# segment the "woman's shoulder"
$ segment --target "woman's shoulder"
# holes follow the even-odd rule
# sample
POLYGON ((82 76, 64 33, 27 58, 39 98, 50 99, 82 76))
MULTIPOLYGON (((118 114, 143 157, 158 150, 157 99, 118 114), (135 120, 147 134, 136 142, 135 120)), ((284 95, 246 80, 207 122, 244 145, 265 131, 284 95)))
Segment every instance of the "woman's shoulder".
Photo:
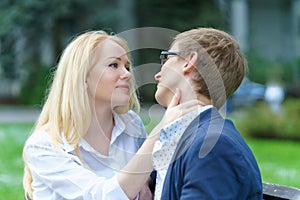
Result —
POLYGON ((118 115, 123 119, 140 119, 139 115, 134 111, 133 110, 129 110, 128 112, 121 114, 118 115))
POLYGON ((27 140, 25 145, 28 146, 51 146, 51 140, 50 136, 46 130, 44 129, 38 129, 40 130, 35 130, 29 137, 27 140))
POLYGON ((128 134, 132 135, 141 136, 145 137, 146 135, 146 131, 143 124, 142 120, 139 115, 135 112, 131 110, 130 110, 126 113, 118 115, 124 124, 126 128, 125 127, 125 132, 128 134))
POLYGON ((139 115, 135 112, 131 110, 128 111, 128 112, 121 114, 117 114, 119 119, 121 119, 121 121, 123 121, 126 125, 131 124, 133 124, 141 126, 142 124, 142 120, 139 115))

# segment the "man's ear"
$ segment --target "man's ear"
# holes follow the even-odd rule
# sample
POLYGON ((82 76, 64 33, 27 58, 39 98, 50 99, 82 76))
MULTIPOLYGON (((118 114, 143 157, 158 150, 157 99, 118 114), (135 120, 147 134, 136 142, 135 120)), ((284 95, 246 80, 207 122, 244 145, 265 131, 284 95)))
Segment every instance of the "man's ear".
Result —
POLYGON ((189 73, 195 69, 198 63, 198 53, 194 51, 192 52, 191 52, 188 58, 188 61, 183 70, 183 71, 185 74, 189 73))

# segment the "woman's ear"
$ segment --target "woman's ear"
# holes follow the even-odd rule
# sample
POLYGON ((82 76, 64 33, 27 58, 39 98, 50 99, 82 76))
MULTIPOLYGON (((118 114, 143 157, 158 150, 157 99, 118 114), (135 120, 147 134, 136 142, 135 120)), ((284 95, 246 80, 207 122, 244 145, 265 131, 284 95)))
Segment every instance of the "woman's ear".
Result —
POLYGON ((198 63, 198 53, 194 51, 192 52, 191 52, 188 58, 188 62, 185 66, 183 70, 183 71, 185 74, 189 73, 195 69, 198 63))

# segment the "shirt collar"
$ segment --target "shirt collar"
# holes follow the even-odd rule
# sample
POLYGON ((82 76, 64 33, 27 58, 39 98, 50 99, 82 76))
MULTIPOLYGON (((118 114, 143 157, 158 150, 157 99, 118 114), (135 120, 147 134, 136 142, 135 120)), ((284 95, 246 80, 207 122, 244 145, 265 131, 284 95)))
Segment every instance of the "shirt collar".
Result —
POLYGON ((62 149, 66 151, 67 152, 71 152, 75 150, 74 145, 68 143, 68 141, 66 139, 64 134, 62 133, 61 132, 62 144, 61 145, 62 149))
POLYGON ((121 118, 118 114, 114 112, 113 114, 114 120, 115 125, 114 126, 112 131, 111 142, 109 143, 113 144, 117 137, 121 135, 122 133, 123 132, 124 132, 126 127, 125 124, 121 118))
MULTIPOLYGON (((117 137, 121 135, 124 131, 126 127, 123 121, 118 114, 114 113, 113 112, 114 122, 115 124, 112 131, 111 141, 110 144, 113 144, 117 137)), ((64 134, 62 132, 61 134, 62 139, 62 143, 61 145, 63 149, 67 152, 71 152, 75 150, 74 145, 68 143, 68 142, 66 139, 64 134)), ((91 147, 87 143, 84 139, 83 137, 79 143, 79 147, 83 147, 85 150, 92 151, 91 147)))
POLYGON ((175 124, 180 124, 181 126, 185 126, 187 127, 192 120, 196 118, 199 114, 213 107, 212 105, 207 105, 194 110, 195 111, 190 112, 185 115, 184 115, 176 120, 172 122, 163 128, 159 133, 159 138, 161 142, 168 141, 169 141, 177 135, 179 133, 173 132, 168 131, 169 127, 173 126, 175 124))

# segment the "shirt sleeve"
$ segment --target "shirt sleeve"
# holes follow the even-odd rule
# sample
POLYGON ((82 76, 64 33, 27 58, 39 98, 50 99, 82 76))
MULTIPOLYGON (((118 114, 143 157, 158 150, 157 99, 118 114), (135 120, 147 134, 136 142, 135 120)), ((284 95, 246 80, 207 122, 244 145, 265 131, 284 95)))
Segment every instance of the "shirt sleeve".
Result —
POLYGON ((109 179, 98 176, 90 170, 81 165, 78 158, 65 152, 54 149, 52 146, 48 146, 43 144, 39 145, 35 144, 36 145, 27 145, 25 149, 26 159, 28 165, 31 171, 34 181, 32 185, 36 199, 42 199, 51 195, 55 199, 59 198, 72 200, 79 199, 97 200, 127 199, 128 198, 120 186, 115 176, 109 179), (50 187, 51 192, 48 191, 50 187))

